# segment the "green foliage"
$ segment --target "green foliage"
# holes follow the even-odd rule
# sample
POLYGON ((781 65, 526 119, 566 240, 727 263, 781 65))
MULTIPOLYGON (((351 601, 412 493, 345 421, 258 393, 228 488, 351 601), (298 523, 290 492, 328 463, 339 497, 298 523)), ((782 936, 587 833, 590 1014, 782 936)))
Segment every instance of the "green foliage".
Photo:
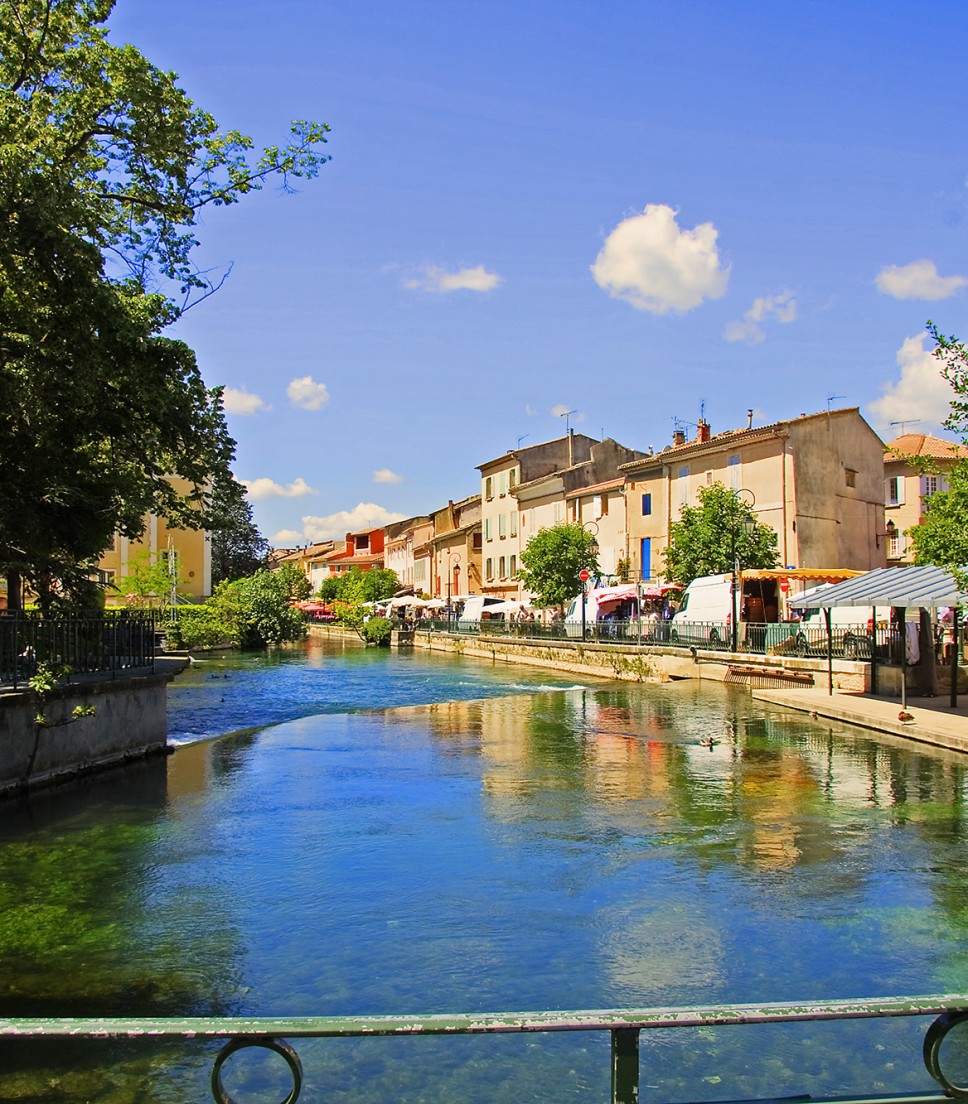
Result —
POLYGON ((381 617, 372 617, 363 624, 362 635, 367 643, 381 646, 389 644, 390 639, 393 628, 393 624, 389 619, 381 617))
POLYGON ((231 476, 216 480, 213 486, 211 507, 212 519, 211 524, 212 586, 224 581, 245 577, 265 566, 269 545, 253 521, 251 504, 247 500, 245 488, 231 476))
POLYGON ((742 568, 771 568, 777 565, 777 533, 768 525, 757 522, 752 533, 747 533, 743 523, 744 519, 755 519, 750 507, 734 492, 718 482, 699 488, 699 506, 683 506, 679 521, 670 524, 670 543, 664 551, 667 578, 684 586, 697 577, 730 572, 737 558, 742 568))
POLYGON ((129 562, 129 573, 120 579, 116 587, 129 605, 141 607, 161 606, 168 603, 173 584, 177 587, 186 581, 177 574, 177 563, 173 574, 169 554, 165 551, 153 553, 145 549, 138 552, 129 562))
POLYGON ((156 68, 133 47, 110 44, 105 25, 113 6, 110 0, 5 0, 0 8, 0 396, 0 571, 7 573, 16 605, 21 577, 32 584, 44 610, 60 595, 89 595, 89 574, 116 531, 132 539, 141 533, 146 512, 164 515, 172 524, 194 529, 210 523, 209 488, 228 475, 235 446, 225 426, 220 389, 207 389, 189 347, 160 334, 187 306, 215 289, 193 260, 195 223, 204 208, 233 203, 271 177, 312 176, 326 159, 318 150, 327 128, 313 123, 294 123, 291 143, 250 161, 252 142, 237 132, 225 132, 177 86, 175 75, 156 68))
POLYGON ((339 601, 345 603, 356 603, 382 601, 391 597, 399 588, 399 581, 396 573, 388 569, 377 569, 366 571, 354 566, 349 572, 324 579, 317 592, 317 596, 324 602, 339 601))
POLYGON ((196 605, 187 605, 179 607, 177 621, 171 622, 166 626, 166 635, 169 641, 174 647, 192 650, 231 646, 235 641, 235 625, 227 621, 221 609, 209 602, 196 605))
POLYGON ((274 572, 279 580, 281 585, 289 600, 302 601, 308 599, 311 593, 311 586, 305 574, 297 565, 290 563, 285 563, 274 572))
POLYGON ((562 524, 538 531, 521 554, 522 567, 517 576, 532 595, 537 606, 562 606, 581 592, 583 584, 579 576, 581 570, 586 568, 592 577, 600 573, 597 557, 597 546, 594 536, 578 524, 562 524))
MULTIPOLYGON (((907 531, 914 549, 914 562, 919 565, 934 564, 950 572, 962 588, 968 588, 968 459, 959 459, 949 468, 944 468, 949 490, 936 492, 926 500, 920 524, 907 531)), ((968 348, 955 338, 941 335, 934 323, 929 321, 926 327, 936 346, 934 353, 941 364, 941 373, 953 388, 950 413, 944 424, 945 428, 959 434, 963 442, 968 446, 968 348)), ((908 462, 921 471, 941 471, 939 467, 921 459, 911 457, 908 462)))

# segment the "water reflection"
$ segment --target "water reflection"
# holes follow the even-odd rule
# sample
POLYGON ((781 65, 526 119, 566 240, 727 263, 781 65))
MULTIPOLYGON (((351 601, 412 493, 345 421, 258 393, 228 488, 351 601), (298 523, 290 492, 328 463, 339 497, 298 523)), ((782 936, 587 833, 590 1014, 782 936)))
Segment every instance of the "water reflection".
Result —
MULTIPOLYGON (((271 681, 257 664, 229 666, 219 688, 231 724, 266 697, 268 721, 327 699, 319 713, 182 747, 169 759, 10 811, 0 830, 0 1011, 9 1014, 74 1012, 316 1014, 594 1007, 870 996, 967 988, 963 761, 773 710, 728 687, 607 685, 545 689, 549 675, 434 660, 361 659, 320 650, 275 664, 271 681), (372 711, 385 675, 384 696, 403 702, 421 694, 427 703, 372 711)), ((583 1099, 607 1082, 607 1041, 591 1040, 419 1044, 399 1070, 387 1043, 310 1046, 327 1098, 511 1099, 583 1099)), ((649 1039, 649 1078, 663 1099, 765 1095, 812 1088, 795 1079, 819 1050, 820 1031, 802 1026, 761 1070, 744 1032, 649 1039)), ((910 1028, 878 1024, 870 1036, 845 1029, 823 1044, 823 1085, 866 1091, 892 1061, 891 1091, 925 1086, 910 1028), (901 1059, 876 1049, 884 1031, 902 1033, 901 1059)), ((112 1071, 110 1100, 204 1098, 202 1062, 188 1059, 172 1078, 154 1078, 152 1061, 125 1061, 112 1071)), ((25 1058, 0 1095, 44 1094, 53 1069, 25 1058)), ((209 672, 185 692, 208 695, 209 672)))

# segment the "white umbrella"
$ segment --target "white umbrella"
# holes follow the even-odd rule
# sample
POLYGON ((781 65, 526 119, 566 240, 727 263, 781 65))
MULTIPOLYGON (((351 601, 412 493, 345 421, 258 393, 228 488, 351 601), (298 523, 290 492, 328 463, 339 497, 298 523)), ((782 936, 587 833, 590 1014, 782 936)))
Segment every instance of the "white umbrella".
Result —
POLYGON ((446 602, 440 598, 435 598, 424 601, 423 604, 424 608, 433 609, 440 609, 446 607, 446 602))

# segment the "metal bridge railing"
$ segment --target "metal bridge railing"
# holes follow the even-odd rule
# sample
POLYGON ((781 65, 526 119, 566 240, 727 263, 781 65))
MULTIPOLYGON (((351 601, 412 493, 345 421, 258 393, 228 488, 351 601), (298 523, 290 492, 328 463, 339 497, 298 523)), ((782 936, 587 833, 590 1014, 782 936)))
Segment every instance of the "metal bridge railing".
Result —
MULTIPOLYGON (((31 1019, 0 1019, 0 1039, 33 1038, 193 1040, 228 1039, 214 1060, 210 1082, 215 1104, 238 1104, 225 1088, 221 1071, 232 1054, 250 1047, 272 1050, 284 1060, 292 1086, 282 1104, 296 1104, 302 1089, 303 1069, 299 1054, 287 1039, 571 1032, 609 1032, 611 1039, 611 1104, 639 1104, 639 1040, 641 1031, 665 1029, 922 1016, 934 1016, 923 1039, 922 1056, 928 1072, 942 1090, 901 1096, 879 1093, 872 1096, 827 1098, 842 1103, 863 1099, 866 1104, 890 1100, 892 1104, 925 1104, 948 1098, 968 1101, 968 1085, 942 1066, 950 1060, 962 1073, 968 1022, 968 995, 822 1001, 787 1004, 734 1005, 594 1011, 437 1015, 425 1016, 253 1018, 31 1019), (953 1046, 943 1047, 948 1035, 961 1026, 953 1046)), ((810 1084, 796 1100, 810 1100, 810 1084)))
POLYGON ((0 685, 16 689, 27 684, 42 664, 70 668, 70 676, 89 674, 114 675, 125 670, 151 668, 155 658, 156 619, 153 611, 125 611, 120 613, 83 615, 69 614, 42 615, 35 613, 7 614, 0 616, 0 685))

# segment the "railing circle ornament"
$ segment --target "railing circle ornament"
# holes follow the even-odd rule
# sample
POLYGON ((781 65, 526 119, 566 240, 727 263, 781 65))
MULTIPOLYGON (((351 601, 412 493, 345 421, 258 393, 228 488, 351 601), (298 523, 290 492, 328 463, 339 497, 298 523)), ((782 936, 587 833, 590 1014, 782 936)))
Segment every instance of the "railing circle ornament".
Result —
POLYGON ((251 1047, 263 1048, 279 1054, 287 1064, 292 1078, 292 1089, 280 1104, 296 1104, 301 1091, 303 1075, 302 1064, 295 1050, 284 1040, 270 1038, 236 1037, 228 1041, 219 1052, 213 1067, 211 1081, 212 1095, 217 1104, 239 1104, 225 1089, 222 1079, 222 1067, 230 1056, 240 1050, 251 1047))
POLYGON ((960 1100, 968 1100, 968 1084, 960 1084, 946 1076, 941 1067, 941 1047, 950 1032, 961 1025, 968 1025, 968 1011, 945 1012, 936 1018, 925 1034, 923 1050, 925 1064, 929 1073, 944 1089, 947 1095, 960 1100))

